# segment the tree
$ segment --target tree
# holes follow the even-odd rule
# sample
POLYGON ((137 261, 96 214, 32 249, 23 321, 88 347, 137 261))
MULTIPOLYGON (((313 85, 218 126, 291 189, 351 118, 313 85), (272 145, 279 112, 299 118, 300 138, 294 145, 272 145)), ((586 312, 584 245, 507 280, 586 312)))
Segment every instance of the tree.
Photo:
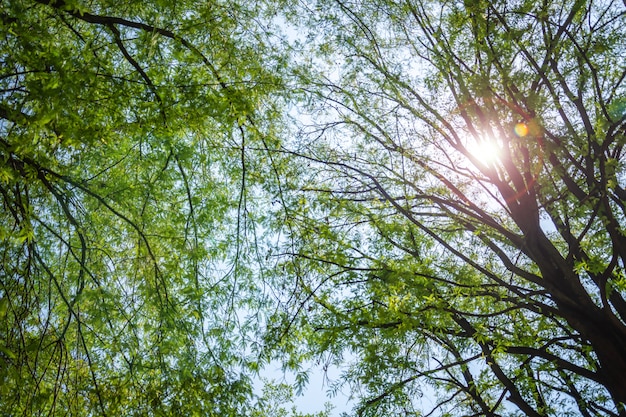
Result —
MULTIPOLYGON (((253 390, 258 370, 273 357, 298 371, 306 359, 345 366, 343 380, 360 400, 356 414, 525 415, 626 416, 626 302, 624 219, 626 194, 623 155, 626 116, 624 7, 612 1, 497 1, 328 1, 245 5, 234 2, 124 2, 52 0, 5 1, 0 14, 0 193, 2 197, 0 232, 0 412, 4 415, 246 415, 287 414, 292 388, 268 383, 261 398, 253 390), (274 36, 273 13, 282 12, 295 27, 284 40, 295 43, 291 50, 274 36), (286 128, 298 122, 302 129, 292 136, 286 128)), ((306 382, 306 373, 297 374, 298 387, 306 382)))
POLYGON ((0 199, 0 415, 260 415, 265 398, 256 403, 253 379, 260 361, 256 339, 260 324, 247 319, 245 313, 254 314, 264 303, 264 293, 250 280, 254 265, 244 236, 254 230, 246 209, 247 189, 259 184, 261 175, 251 176, 256 164, 265 167, 263 152, 254 153, 247 146, 270 146, 270 122, 279 106, 279 99, 266 100, 278 87, 282 62, 267 43, 272 30, 261 22, 262 9, 233 2, 80 2, 68 0, 6 1, 0 7, 0 199))
POLYGON ((294 284, 285 287, 284 317, 273 324, 267 339, 277 341, 295 358, 312 357, 345 367, 342 380, 359 400, 357 415, 546 415, 626 416, 626 233, 626 182, 623 149, 626 137, 625 7, 620 1, 345 1, 313 1, 291 8, 289 18, 299 27, 301 60, 291 85, 302 99, 299 136, 281 150, 299 161, 298 173, 289 177, 275 227, 285 235, 278 243, 276 276, 294 275, 294 284), (435 391, 437 400, 429 406, 427 399, 435 391))

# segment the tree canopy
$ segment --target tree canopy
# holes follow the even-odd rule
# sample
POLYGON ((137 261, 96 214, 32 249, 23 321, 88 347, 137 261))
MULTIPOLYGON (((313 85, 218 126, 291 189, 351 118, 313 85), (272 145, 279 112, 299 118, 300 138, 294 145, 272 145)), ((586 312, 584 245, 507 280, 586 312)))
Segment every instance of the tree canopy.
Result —
POLYGON ((252 374, 258 366, 257 322, 243 320, 264 305, 264 292, 249 280, 248 250, 244 241, 246 193, 268 169, 255 169, 257 180, 245 173, 254 166, 247 156, 247 145, 270 146, 270 129, 266 122, 278 106, 261 100, 277 87, 281 62, 265 44, 272 34, 257 21, 261 10, 233 3, 41 1, 2 1, 0 56, 0 191, 2 198, 0 232, 2 264, 0 276, 0 415, 250 415, 255 409, 252 374))
POLYGON ((625 217, 624 139, 626 115, 624 5, 616 2, 552 1, 475 1, 453 2, 320 1, 310 5, 310 10, 293 12, 301 25, 312 28, 303 52, 296 85, 301 88, 308 119, 302 118, 298 146, 287 149, 308 165, 293 183, 294 196, 286 216, 288 239, 283 246, 283 263, 306 290, 292 300, 293 313, 287 325, 302 332, 310 353, 326 354, 339 364, 351 359, 344 380, 361 401, 355 410, 361 415, 624 415, 626 398, 625 217), (430 406, 419 398, 434 393, 438 399, 430 406))
POLYGON ((285 405, 306 382, 305 362, 342 370, 330 391, 344 390, 355 400, 354 415, 626 416, 626 183, 623 149, 626 139, 626 6, 612 1, 393 1, 211 2, 5 1, 0 14, 0 191, 2 198, 0 233, 0 412, 5 415, 289 415, 285 405), (295 387, 269 383, 261 393, 264 366, 277 362, 297 374, 295 387))

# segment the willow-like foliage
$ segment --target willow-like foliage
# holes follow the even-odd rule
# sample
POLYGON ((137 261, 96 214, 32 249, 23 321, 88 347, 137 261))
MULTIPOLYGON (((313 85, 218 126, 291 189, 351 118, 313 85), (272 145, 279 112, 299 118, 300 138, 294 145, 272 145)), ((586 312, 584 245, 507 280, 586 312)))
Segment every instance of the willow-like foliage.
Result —
MULTIPOLYGON (((256 255, 250 251, 257 222, 248 203, 252 189, 267 180, 260 172, 270 172, 266 148, 275 141, 269 124, 280 107, 278 99, 268 100, 278 88, 282 62, 269 45, 272 30, 263 22, 261 6, 235 3, 176 1, 6 1, 0 8, 0 414, 7 416, 50 415, 144 415, 224 416, 261 415, 272 398, 254 390, 262 352, 256 340, 262 320, 249 320, 266 302, 263 288, 252 281, 256 255)), ((286 401, 288 390, 279 395, 286 401)))
POLYGON ((626 186, 624 153, 626 123, 625 8, 621 1, 336 1, 302 2, 290 9, 289 19, 301 28, 297 38, 302 64, 293 75, 301 99, 299 136, 283 148, 305 167, 292 185, 282 231, 287 235, 277 250, 280 270, 292 274, 295 287, 285 287, 284 319, 276 323, 271 338, 281 340, 294 357, 314 357, 345 370, 336 386, 357 398, 357 415, 604 416, 626 415, 626 302, 626 222, 626 186))

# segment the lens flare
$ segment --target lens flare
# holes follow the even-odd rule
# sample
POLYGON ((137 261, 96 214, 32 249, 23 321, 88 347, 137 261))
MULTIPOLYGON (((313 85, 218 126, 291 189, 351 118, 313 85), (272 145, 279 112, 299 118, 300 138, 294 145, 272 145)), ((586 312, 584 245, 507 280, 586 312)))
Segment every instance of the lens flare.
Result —
POLYGON ((519 137, 523 137, 527 135, 529 133, 529 129, 527 125, 524 123, 519 122, 521 123, 517 123, 514 127, 514 130, 515 134, 519 137))

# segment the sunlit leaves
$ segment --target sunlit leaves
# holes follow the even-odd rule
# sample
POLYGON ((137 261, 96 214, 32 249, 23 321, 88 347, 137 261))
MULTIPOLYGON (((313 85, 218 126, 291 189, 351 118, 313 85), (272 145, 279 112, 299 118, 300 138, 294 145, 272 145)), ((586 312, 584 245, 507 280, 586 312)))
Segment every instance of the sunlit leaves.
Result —
MULTIPOLYGON (((345 371, 343 381, 361 400, 354 410, 364 415, 411 414, 420 402, 415 392, 424 386, 437 388, 437 401, 422 412, 480 415, 515 415, 514 408, 527 415, 594 413, 605 415, 624 413, 619 398, 626 398, 617 371, 610 377, 599 376, 602 361, 607 376, 623 358, 606 337, 609 332, 625 343, 623 292, 619 292, 624 262, 622 224, 624 220, 622 151, 623 118, 618 121, 625 68, 617 57, 625 51, 616 37, 623 34, 623 8, 616 3, 558 2, 317 2, 302 6, 318 13, 292 13, 293 21, 310 31, 302 55, 307 65, 294 71, 304 89, 298 141, 286 149, 308 168, 289 183, 286 237, 277 245, 284 255, 278 268, 296 275, 302 294, 292 289, 285 303, 293 316, 284 320, 296 340, 308 340, 312 355, 330 354, 345 371), (493 150, 480 146, 495 142, 493 150)), ((306 355, 296 341, 282 344, 290 354, 306 355)))
POLYGON ((260 6, 181 3, 84 3, 71 1, 4 3, 1 18, 3 41, 0 51, 0 133, 0 189, 2 197, 2 270, 0 296, 3 318, 0 336, 4 388, 0 407, 5 414, 166 415, 243 415, 253 409, 252 381, 247 366, 248 344, 259 334, 261 324, 245 317, 264 303, 264 295, 250 279, 255 270, 246 233, 256 227, 242 198, 254 184, 272 180, 246 174, 260 153, 246 148, 263 149, 264 132, 280 103, 266 99, 278 87, 277 59, 267 45, 270 29, 261 30, 260 6))

